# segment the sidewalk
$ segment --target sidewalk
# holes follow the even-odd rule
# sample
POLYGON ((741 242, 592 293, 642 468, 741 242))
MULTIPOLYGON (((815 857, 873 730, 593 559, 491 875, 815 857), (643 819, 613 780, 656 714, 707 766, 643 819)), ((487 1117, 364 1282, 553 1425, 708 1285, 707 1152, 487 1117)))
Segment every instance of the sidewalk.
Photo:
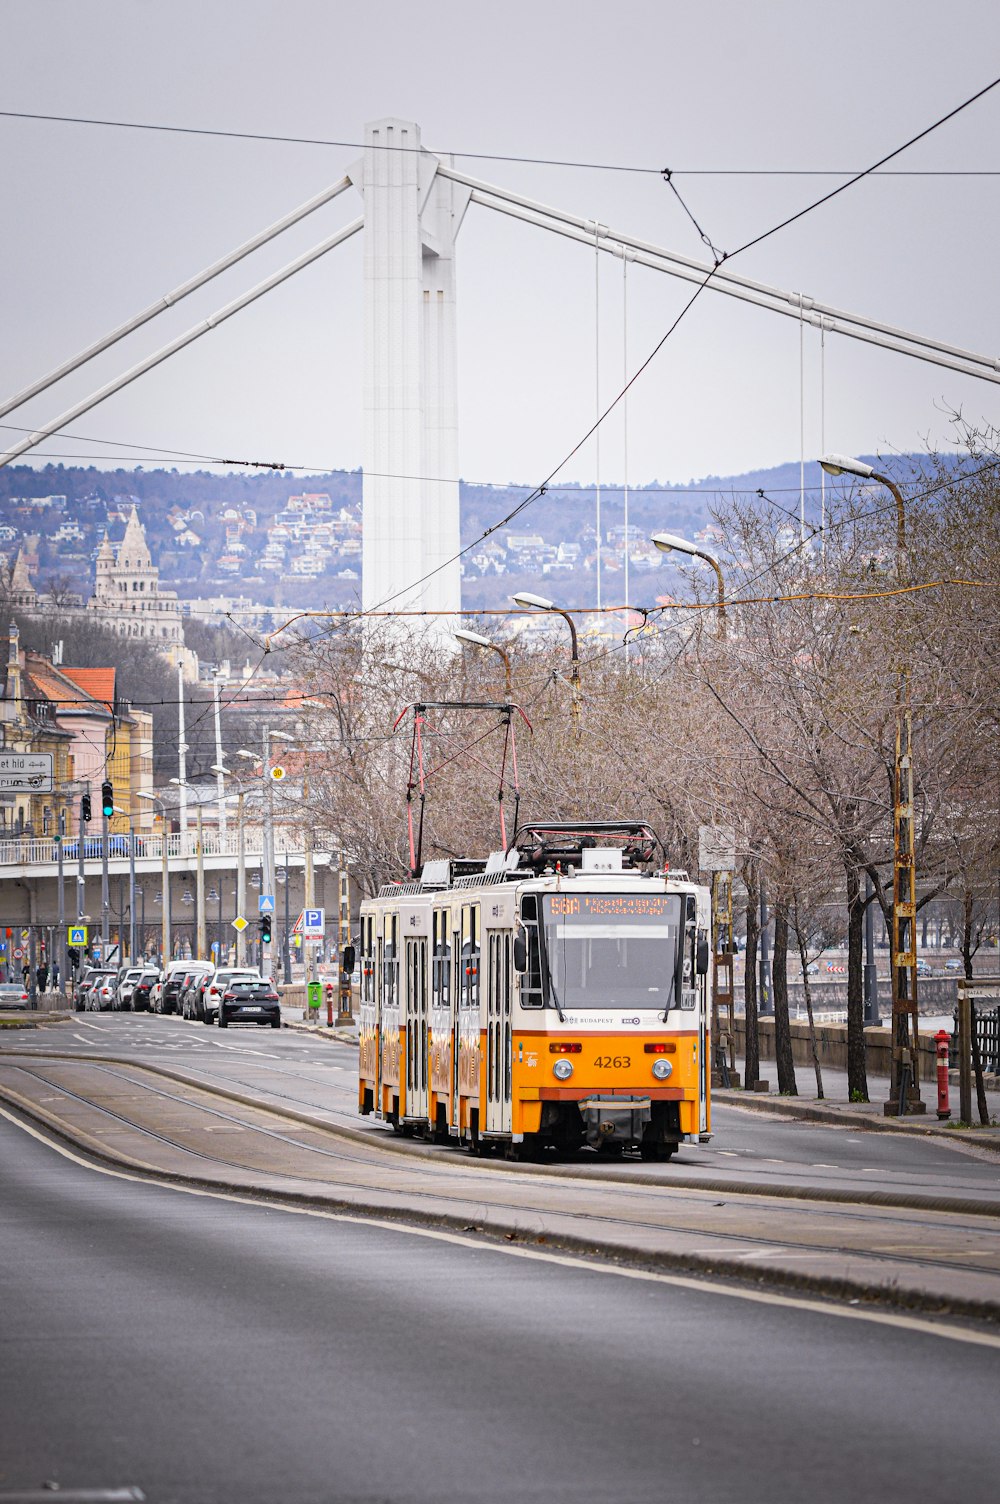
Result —
MULTIPOLYGON (((713 1100, 729 1105, 738 1105, 779 1116, 872 1129, 926 1134, 1000 1151, 1000 1090, 987 1090, 986 1097, 991 1123, 989 1127, 980 1127, 975 1087, 973 1082, 973 1129, 956 1130, 959 1107, 958 1085, 953 1082, 950 1088, 951 1120, 941 1121, 936 1116, 936 1081, 920 1082, 920 1092, 927 1109, 923 1115, 908 1115, 903 1118, 883 1116, 883 1104, 891 1098, 889 1077, 867 1074, 869 1103, 852 1103, 849 1099, 846 1070, 822 1066, 824 1098, 818 1099, 814 1067, 798 1064, 795 1068, 797 1097, 778 1095, 776 1061, 761 1060, 758 1077, 769 1082, 769 1093, 756 1093, 715 1087, 712 1092, 713 1100)), ((744 1062, 738 1058, 737 1067, 742 1082, 744 1062)))

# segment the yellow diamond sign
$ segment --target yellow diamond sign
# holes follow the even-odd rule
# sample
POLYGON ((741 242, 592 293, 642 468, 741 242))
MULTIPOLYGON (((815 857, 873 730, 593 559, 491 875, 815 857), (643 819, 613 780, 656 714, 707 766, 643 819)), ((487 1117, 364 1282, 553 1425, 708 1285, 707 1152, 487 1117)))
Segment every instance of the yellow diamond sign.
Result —
POLYGON ((232 922, 232 926, 240 933, 248 927, 248 920, 239 914, 232 922))

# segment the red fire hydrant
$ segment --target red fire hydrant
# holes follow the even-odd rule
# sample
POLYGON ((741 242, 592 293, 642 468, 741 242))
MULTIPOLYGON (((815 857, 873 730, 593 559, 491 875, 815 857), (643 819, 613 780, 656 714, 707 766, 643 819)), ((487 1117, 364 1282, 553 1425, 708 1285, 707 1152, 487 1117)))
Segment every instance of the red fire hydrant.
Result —
POLYGON ((950 1118, 949 1091, 949 1037, 946 1031, 940 1030, 935 1036, 937 1079, 937 1118, 942 1119, 950 1118))
POLYGON ((332 1028, 334 1021, 333 1013, 334 989, 332 982, 327 982, 325 986, 325 996, 327 1020, 327 1026, 332 1028))

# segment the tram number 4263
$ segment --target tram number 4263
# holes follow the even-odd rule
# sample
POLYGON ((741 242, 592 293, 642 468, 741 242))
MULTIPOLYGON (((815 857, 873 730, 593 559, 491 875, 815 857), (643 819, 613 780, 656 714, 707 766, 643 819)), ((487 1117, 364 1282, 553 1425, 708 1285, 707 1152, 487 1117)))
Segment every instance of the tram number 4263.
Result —
POLYGON ((619 1069, 631 1067, 631 1057, 626 1055, 600 1055, 595 1058, 595 1067, 599 1069, 619 1069))

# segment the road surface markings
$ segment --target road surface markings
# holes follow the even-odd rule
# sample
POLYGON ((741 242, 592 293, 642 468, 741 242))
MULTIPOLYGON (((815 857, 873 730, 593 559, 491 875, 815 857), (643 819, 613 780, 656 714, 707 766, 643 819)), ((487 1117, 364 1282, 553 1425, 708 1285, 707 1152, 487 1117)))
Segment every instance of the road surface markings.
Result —
MULTIPOLYGON (((947 1325, 924 1318, 827 1303, 804 1296, 793 1296, 735 1287, 725 1283, 717 1283, 709 1276, 700 1278, 591 1262, 571 1255, 484 1241, 448 1231, 408 1225, 391 1220, 305 1207, 272 1204, 268 1208, 294 1215, 312 1217, 452 1244, 482 1253, 493 1253, 561 1266, 575 1271, 665 1285, 704 1294, 709 1292, 719 1296, 840 1319, 867 1322, 1000 1351, 1000 1335, 947 1325)), ((60 1144, 40 1130, 0 1107, 0 1116, 68 1160, 92 1172, 141 1185, 154 1185, 161 1190, 259 1208, 267 1204, 256 1197, 162 1182, 140 1175, 97 1165, 60 1144)))

